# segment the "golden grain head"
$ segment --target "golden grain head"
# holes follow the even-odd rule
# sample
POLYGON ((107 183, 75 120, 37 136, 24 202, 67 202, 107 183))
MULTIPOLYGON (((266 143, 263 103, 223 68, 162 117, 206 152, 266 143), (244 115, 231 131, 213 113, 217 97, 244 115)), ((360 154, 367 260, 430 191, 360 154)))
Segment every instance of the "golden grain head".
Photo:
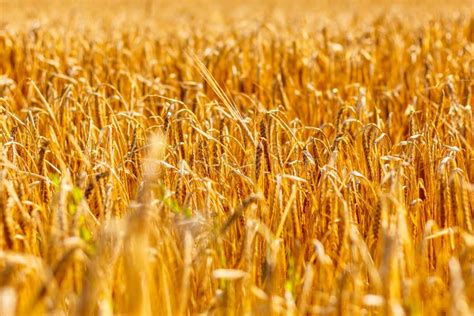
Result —
POLYGON ((162 0, 34 1, 0 1, 0 315, 62 314, 75 315, 191 315, 195 314, 262 315, 474 315, 474 237, 473 233, 474 185, 473 55, 474 23, 472 2, 463 0, 382 1, 234 0, 162 0))

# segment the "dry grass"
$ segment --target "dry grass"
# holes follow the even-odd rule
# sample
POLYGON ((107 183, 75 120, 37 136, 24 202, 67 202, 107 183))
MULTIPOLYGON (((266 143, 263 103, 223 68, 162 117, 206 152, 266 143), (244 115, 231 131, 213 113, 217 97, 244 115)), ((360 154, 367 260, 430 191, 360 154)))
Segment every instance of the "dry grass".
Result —
POLYGON ((473 225, 474 133, 473 124, 474 20, 471 2, 457 2, 448 7, 438 1, 420 4, 324 3, 317 7, 309 1, 277 1, 240 5, 228 1, 221 5, 209 0, 174 4, 168 1, 78 3, 28 3, 24 11, 7 2, 1 3, 0 55, 0 314, 123 314, 162 315, 209 314, 420 315, 471 315, 474 311, 474 243, 473 225))

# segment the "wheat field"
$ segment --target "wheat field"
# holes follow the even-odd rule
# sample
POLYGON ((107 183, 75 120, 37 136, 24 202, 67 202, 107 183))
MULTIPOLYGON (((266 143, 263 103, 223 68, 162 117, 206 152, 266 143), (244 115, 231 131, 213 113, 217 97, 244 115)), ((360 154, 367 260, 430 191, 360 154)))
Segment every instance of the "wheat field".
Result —
POLYGON ((474 315, 474 118, 474 3, 470 1, 393 1, 228 0, 18 1, 0 1, 0 315, 474 315))

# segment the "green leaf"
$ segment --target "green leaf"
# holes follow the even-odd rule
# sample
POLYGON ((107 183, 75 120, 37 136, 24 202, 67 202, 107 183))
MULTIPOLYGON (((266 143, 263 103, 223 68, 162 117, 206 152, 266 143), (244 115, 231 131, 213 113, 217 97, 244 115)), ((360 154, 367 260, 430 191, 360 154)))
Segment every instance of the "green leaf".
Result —
POLYGON ((77 210, 77 206, 73 203, 69 203, 68 206, 68 211, 70 215, 74 215, 75 214, 77 210))
POLYGON ((89 242, 92 240, 92 235, 91 233, 85 225, 81 225, 80 228, 80 236, 84 241, 89 242))
POLYGON ((73 187, 71 194, 72 193, 73 200, 76 205, 78 205, 83 198, 83 193, 81 189, 77 187, 73 187))
POLYGON ((50 179, 53 184, 53 185, 55 188, 55 189, 59 188, 60 184, 60 179, 58 174, 53 173, 52 172, 49 176, 50 179))
POLYGON ((191 218, 192 216, 192 211, 189 207, 185 207, 187 208, 183 208, 185 209, 183 210, 186 217, 187 218, 191 218))
POLYGON ((165 198, 163 201, 165 205, 166 206, 171 209, 174 213, 180 213, 181 210, 178 204, 175 200, 169 198, 165 198))

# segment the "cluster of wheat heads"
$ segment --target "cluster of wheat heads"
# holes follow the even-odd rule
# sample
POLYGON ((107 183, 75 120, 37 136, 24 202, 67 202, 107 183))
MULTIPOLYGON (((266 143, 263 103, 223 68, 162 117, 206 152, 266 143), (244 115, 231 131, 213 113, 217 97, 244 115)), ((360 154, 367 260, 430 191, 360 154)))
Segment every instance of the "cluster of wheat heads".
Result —
POLYGON ((102 314, 182 315, 200 313, 269 315, 273 314, 356 315, 373 314, 412 315, 469 315, 473 313, 474 291, 473 179, 474 175, 472 94, 473 88, 474 19, 467 10, 462 14, 412 19, 399 14, 372 16, 369 20, 359 17, 299 19, 270 14, 261 20, 190 22, 168 26, 174 32, 160 31, 160 25, 145 16, 140 22, 59 19, 13 28, 8 23, 0 28, 0 315, 44 313, 81 315, 102 314))

